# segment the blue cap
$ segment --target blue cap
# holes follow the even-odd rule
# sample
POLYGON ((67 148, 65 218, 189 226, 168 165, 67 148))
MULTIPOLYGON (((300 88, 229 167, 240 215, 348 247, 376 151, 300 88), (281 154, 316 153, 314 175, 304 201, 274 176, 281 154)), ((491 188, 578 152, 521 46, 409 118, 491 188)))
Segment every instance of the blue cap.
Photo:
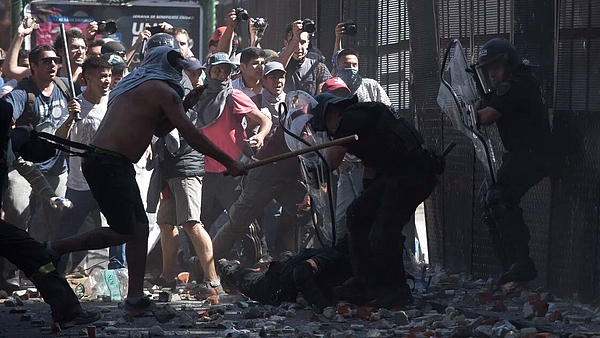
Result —
POLYGON ((231 62, 229 58, 228 54, 220 52, 219 52, 209 56, 207 63, 206 62, 207 67, 214 66, 222 64, 227 64, 231 66, 233 71, 234 70, 238 69, 236 64, 231 62))

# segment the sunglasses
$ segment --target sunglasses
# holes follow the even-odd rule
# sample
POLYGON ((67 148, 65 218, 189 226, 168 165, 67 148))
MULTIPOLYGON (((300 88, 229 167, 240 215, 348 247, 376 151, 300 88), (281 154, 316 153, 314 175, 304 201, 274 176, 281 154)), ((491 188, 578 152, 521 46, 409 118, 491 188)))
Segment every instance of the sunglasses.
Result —
POLYGON ((58 57, 45 57, 40 59, 40 63, 41 61, 44 65, 48 65, 52 62, 53 62, 58 65, 61 64, 61 58, 57 56, 58 57))

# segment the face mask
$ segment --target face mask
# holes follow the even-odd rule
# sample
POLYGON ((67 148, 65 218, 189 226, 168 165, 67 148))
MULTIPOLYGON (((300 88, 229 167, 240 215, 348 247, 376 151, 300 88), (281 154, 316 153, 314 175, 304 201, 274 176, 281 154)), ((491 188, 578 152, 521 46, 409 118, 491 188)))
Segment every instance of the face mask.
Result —
POLYGON ((361 84, 361 78, 358 72, 358 68, 344 68, 336 70, 336 75, 340 77, 346 84, 349 88, 353 95, 361 84))

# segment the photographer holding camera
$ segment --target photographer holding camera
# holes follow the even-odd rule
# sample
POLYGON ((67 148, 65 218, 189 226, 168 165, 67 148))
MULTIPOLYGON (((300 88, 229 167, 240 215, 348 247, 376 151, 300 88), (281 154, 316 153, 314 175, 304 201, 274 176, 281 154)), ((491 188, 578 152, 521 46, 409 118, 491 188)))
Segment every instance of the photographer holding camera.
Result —
POLYGON ((298 20, 287 26, 284 43, 285 47, 278 57, 277 61, 284 65, 286 69, 286 84, 285 91, 288 92, 296 90, 301 90, 306 92, 313 96, 319 93, 322 85, 327 79, 331 78, 331 74, 325 64, 317 60, 306 57, 309 51, 310 36, 316 29, 314 21, 308 19, 302 20, 298 20))

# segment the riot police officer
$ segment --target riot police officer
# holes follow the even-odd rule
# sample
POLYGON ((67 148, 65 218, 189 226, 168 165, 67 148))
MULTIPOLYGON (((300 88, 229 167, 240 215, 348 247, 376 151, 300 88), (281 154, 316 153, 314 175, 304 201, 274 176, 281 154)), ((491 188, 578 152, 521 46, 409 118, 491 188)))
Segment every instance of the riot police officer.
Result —
POLYGON ((409 221, 417 206, 429 196, 437 182, 435 175, 443 172, 444 167, 443 158, 422 147, 424 142, 419 132, 393 109, 381 103, 373 102, 357 103, 357 97, 342 98, 326 93, 315 97, 319 104, 308 112, 312 114, 311 127, 317 131, 326 131, 335 139, 357 134, 358 140, 347 144, 330 159, 330 169, 336 168, 342 160, 346 151, 358 157, 364 165, 363 179, 364 191, 350 206, 346 212, 350 257, 354 276, 333 291, 340 299, 371 306, 388 308, 405 305, 413 300, 407 283, 402 257, 404 237, 401 230, 409 221))
POLYGON ((478 112, 478 120, 481 125, 496 124, 506 152, 502 157, 502 164, 497 173, 497 181, 491 185, 483 201, 484 208, 483 219, 489 229, 497 255, 502 264, 503 272, 497 281, 498 286, 509 282, 526 282, 537 278, 537 271, 534 263, 530 256, 528 243, 530 238, 529 230, 523 219, 523 212, 519 205, 521 199, 528 190, 548 175, 550 163, 550 147, 551 135, 547 111, 544 106, 539 88, 529 66, 521 60, 515 47, 506 39, 496 38, 489 41, 482 47, 475 67, 484 93, 484 99, 478 112))
MULTIPOLYGON (((5 258, 18 267, 32 281, 43 297, 45 302, 50 305, 53 322, 52 329, 58 331, 73 324, 85 324, 101 319, 102 313, 96 309, 83 310, 75 294, 65 279, 57 272, 42 243, 38 242, 28 235, 25 231, 0 219, 0 258, 5 258)), ((55 148, 43 146, 41 141, 28 138, 30 133, 23 128, 11 129, 13 114, 13 107, 4 100, 0 99, 0 192, 2 192, 7 175, 7 164, 6 160, 10 152, 9 145, 12 146, 12 150, 28 160, 41 157, 45 160, 52 157, 57 152, 55 148)))

